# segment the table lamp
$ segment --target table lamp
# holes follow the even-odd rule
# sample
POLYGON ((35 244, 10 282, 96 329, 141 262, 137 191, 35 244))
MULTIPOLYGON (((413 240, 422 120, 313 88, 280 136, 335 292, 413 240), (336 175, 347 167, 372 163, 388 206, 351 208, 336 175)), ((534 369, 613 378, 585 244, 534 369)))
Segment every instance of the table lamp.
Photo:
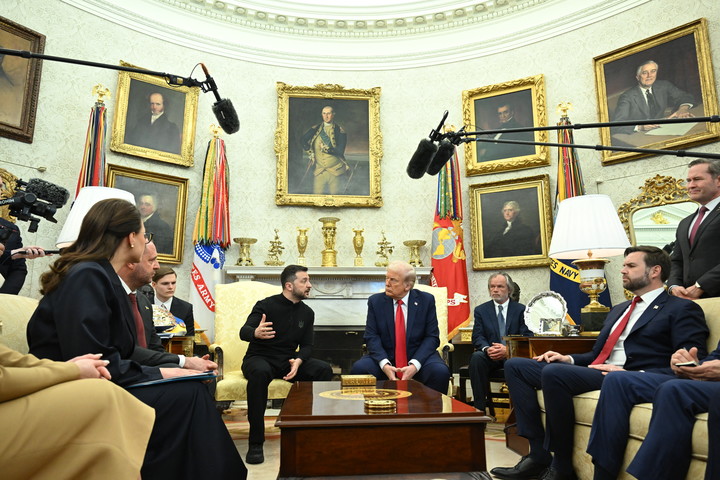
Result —
POLYGON ((560 203, 553 231, 549 252, 550 258, 565 259, 572 259, 580 272, 580 290, 589 295, 590 303, 581 309, 581 313, 594 312, 607 312, 610 308, 598 302, 598 297, 607 287, 604 268, 609 261, 605 257, 621 255, 630 244, 615 208, 608 195, 584 195, 568 198, 560 203))
POLYGON ((124 199, 135 205, 135 199, 133 194, 124 190, 109 187, 90 186, 82 188, 72 205, 71 209, 56 242, 57 248, 64 248, 72 244, 78 237, 83 219, 92 206, 99 201, 114 198, 124 199))

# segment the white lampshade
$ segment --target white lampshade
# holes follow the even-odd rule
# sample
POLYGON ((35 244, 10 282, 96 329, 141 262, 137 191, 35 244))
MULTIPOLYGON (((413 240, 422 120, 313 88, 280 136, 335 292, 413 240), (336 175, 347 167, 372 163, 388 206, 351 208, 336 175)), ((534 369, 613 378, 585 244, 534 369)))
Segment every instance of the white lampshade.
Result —
POLYGON ((77 239, 83 219, 92 206, 98 202, 104 200, 114 198, 124 199, 135 205, 135 199, 133 194, 124 190, 109 187, 89 186, 81 189, 73 204, 61 231, 56 243, 58 248, 63 248, 69 246, 77 239))
POLYGON ((623 254, 625 249, 630 246, 627 236, 612 202, 607 195, 583 195, 566 199, 560 203, 553 231, 549 252, 550 257, 562 259, 575 259, 588 258, 588 251, 592 252, 592 258, 616 256, 623 254))

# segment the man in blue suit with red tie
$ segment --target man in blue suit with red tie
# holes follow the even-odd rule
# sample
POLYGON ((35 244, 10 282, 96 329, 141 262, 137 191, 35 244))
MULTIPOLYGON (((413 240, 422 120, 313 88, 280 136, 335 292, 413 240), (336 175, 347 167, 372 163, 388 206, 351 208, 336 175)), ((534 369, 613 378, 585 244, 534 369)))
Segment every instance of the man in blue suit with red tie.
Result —
POLYGON ((386 268, 385 292, 372 295, 368 300, 368 311, 364 339, 369 353, 353 364, 350 374, 371 374, 380 379, 399 380, 416 380, 442 393, 447 393, 450 376, 450 371, 438 353, 439 337, 435 300, 431 294, 413 289, 416 278, 415 269, 406 262, 395 261, 386 268))
POLYGON ((603 385, 595 412, 591 434, 587 450, 593 457, 595 480, 615 479, 620 472, 629 431, 629 418, 633 405, 653 401, 653 412, 647 435, 627 471, 639 480, 672 479, 682 479, 686 477, 692 454, 692 437, 696 414, 709 412, 707 429, 709 438, 708 459, 705 476, 706 480, 720 479, 720 388, 720 345, 700 362, 696 348, 678 350, 673 356, 670 365, 674 374, 660 374, 648 372, 625 372, 608 375, 603 385), (688 366, 679 366, 683 363, 695 364, 688 366))
POLYGON ((534 334, 525 326, 524 315, 525 306, 509 299, 514 289, 514 284, 508 274, 504 272, 495 272, 488 278, 488 289, 491 299, 475 308, 472 341, 475 351, 470 358, 469 373, 472 387, 474 407, 484 412, 486 405, 487 389, 490 373, 502 369, 507 358, 507 348, 502 337, 508 335, 519 335, 530 336, 534 334))
POLYGON ((497 467, 491 470, 492 475, 505 479, 573 480, 577 479, 572 462, 573 452, 574 408, 572 396, 601 388, 607 372, 624 370, 670 372, 669 359, 678 349, 696 347, 701 355, 705 355, 708 330, 702 309, 694 302, 668 295, 664 289, 664 282, 668 277, 671 262, 667 253, 657 247, 637 246, 626 249, 622 271, 623 287, 637 295, 632 302, 622 302, 610 311, 592 351, 583 354, 567 355, 549 351, 532 359, 514 357, 505 363, 505 375, 515 410, 519 434, 529 440, 531 452, 512 467, 497 467), (546 414, 546 423, 544 427, 537 397, 537 389, 542 389, 546 414))

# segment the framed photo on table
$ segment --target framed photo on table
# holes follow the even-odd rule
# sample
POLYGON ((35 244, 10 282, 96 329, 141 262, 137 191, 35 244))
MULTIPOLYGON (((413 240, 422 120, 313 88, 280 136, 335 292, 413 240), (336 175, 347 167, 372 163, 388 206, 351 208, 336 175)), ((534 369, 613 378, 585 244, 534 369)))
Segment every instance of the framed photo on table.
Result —
POLYGON ((293 86, 277 82, 278 104, 278 120, 274 146, 277 158, 276 204, 343 207, 381 207, 383 203, 381 193, 380 161, 383 155, 379 104, 381 89, 377 87, 368 89, 347 89, 340 85, 330 84, 318 84, 313 87, 293 86))
MULTIPOLYGON (((595 75, 600 122, 643 120, 681 116, 709 116, 718 114, 718 103, 708 37, 707 21, 703 18, 626 46, 594 58, 595 75)), ((720 125, 716 123, 677 123, 679 124, 637 125, 600 128, 602 144, 611 146, 677 150, 714 141, 720 138, 720 125)), ((602 164, 611 164, 637 159, 648 154, 629 152, 602 151, 602 164)))
POLYGON ((153 233, 153 241, 158 251, 158 262, 177 264, 182 262, 187 201, 188 179, 152 172, 144 171, 117 165, 107 164, 107 186, 121 189, 132 193, 142 216, 147 232, 153 233))
MULTIPOLYGON (((118 83, 115 116, 112 131, 110 149, 118 152, 145 158, 191 167, 194 163, 194 144, 199 93, 198 87, 183 87, 171 86, 162 78, 150 75, 120 71, 118 83)), ((121 66, 140 68, 122 61, 121 66)))
MULTIPOLYGON (((547 126, 545 85, 543 75, 534 76, 494 85, 463 91, 462 97, 463 109, 463 121, 467 131, 492 130, 547 126)), ((465 144, 466 175, 471 176, 550 165, 548 146, 484 142, 476 141, 465 144)), ((477 138, 533 142, 547 142, 548 136, 546 130, 537 132, 513 132, 489 134, 477 138)))
MULTIPOLYGON (((0 136, 31 144, 33 140, 42 68, 42 59, 29 59, 15 56, 0 54, 0 136)), ((46 37, 41 34, 0 16, 0 48, 25 51, 42 54, 44 50, 46 37)))
POLYGON ((548 175, 536 176, 470 185, 472 248, 473 259, 472 264, 474 270, 496 270, 542 266, 550 265, 548 254, 551 236, 552 220, 548 175))

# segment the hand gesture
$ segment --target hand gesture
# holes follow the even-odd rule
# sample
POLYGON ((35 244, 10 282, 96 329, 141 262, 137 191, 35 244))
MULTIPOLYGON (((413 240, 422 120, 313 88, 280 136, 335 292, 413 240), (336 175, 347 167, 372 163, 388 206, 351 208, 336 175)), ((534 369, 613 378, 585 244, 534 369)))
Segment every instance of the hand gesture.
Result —
POLYGON ((202 357, 185 357, 184 369, 190 369, 200 371, 213 371, 214 374, 217 375, 217 371, 218 365, 214 362, 209 360, 209 355, 206 354, 202 357))
POLYGON ((271 339, 275 337, 275 332, 272 327, 272 322, 266 322, 266 315, 262 313, 262 317, 260 322, 254 333, 255 338, 262 339, 271 339))
POLYGON ((501 343, 494 343, 488 347, 486 351, 487 355, 493 360, 499 361, 507 358, 507 347, 501 343))
POLYGON ((385 373, 389 380, 393 380, 393 381, 398 379, 396 375, 396 370, 398 370, 389 363, 386 363, 382 368, 383 372, 385 373))
POLYGON ((90 378, 100 378, 111 379, 111 375, 106 368, 110 361, 101 359, 102 354, 87 354, 85 355, 76 357, 72 359, 68 360, 68 362, 77 364, 80 369, 79 378, 83 379, 90 378))
POLYGON ((594 365, 590 365, 587 367, 602 371, 604 376, 605 375, 610 372, 620 371, 624 371, 626 370, 621 367, 616 365, 608 364, 598 364, 594 365))
POLYGON ((544 361, 548 363, 557 362, 571 363, 571 359, 569 356, 560 354, 560 353, 552 351, 548 351, 538 356, 532 358, 539 362, 544 361))
POLYGON ((417 368, 413 364, 409 364, 408 366, 396 369, 397 376, 399 380, 408 380, 412 379, 417 372, 417 368))
POLYGON ((283 380, 289 381, 295 377, 299 368, 302 363, 302 359, 296 358, 292 359, 288 359, 291 366, 290 372, 285 376, 284 375, 283 380))

